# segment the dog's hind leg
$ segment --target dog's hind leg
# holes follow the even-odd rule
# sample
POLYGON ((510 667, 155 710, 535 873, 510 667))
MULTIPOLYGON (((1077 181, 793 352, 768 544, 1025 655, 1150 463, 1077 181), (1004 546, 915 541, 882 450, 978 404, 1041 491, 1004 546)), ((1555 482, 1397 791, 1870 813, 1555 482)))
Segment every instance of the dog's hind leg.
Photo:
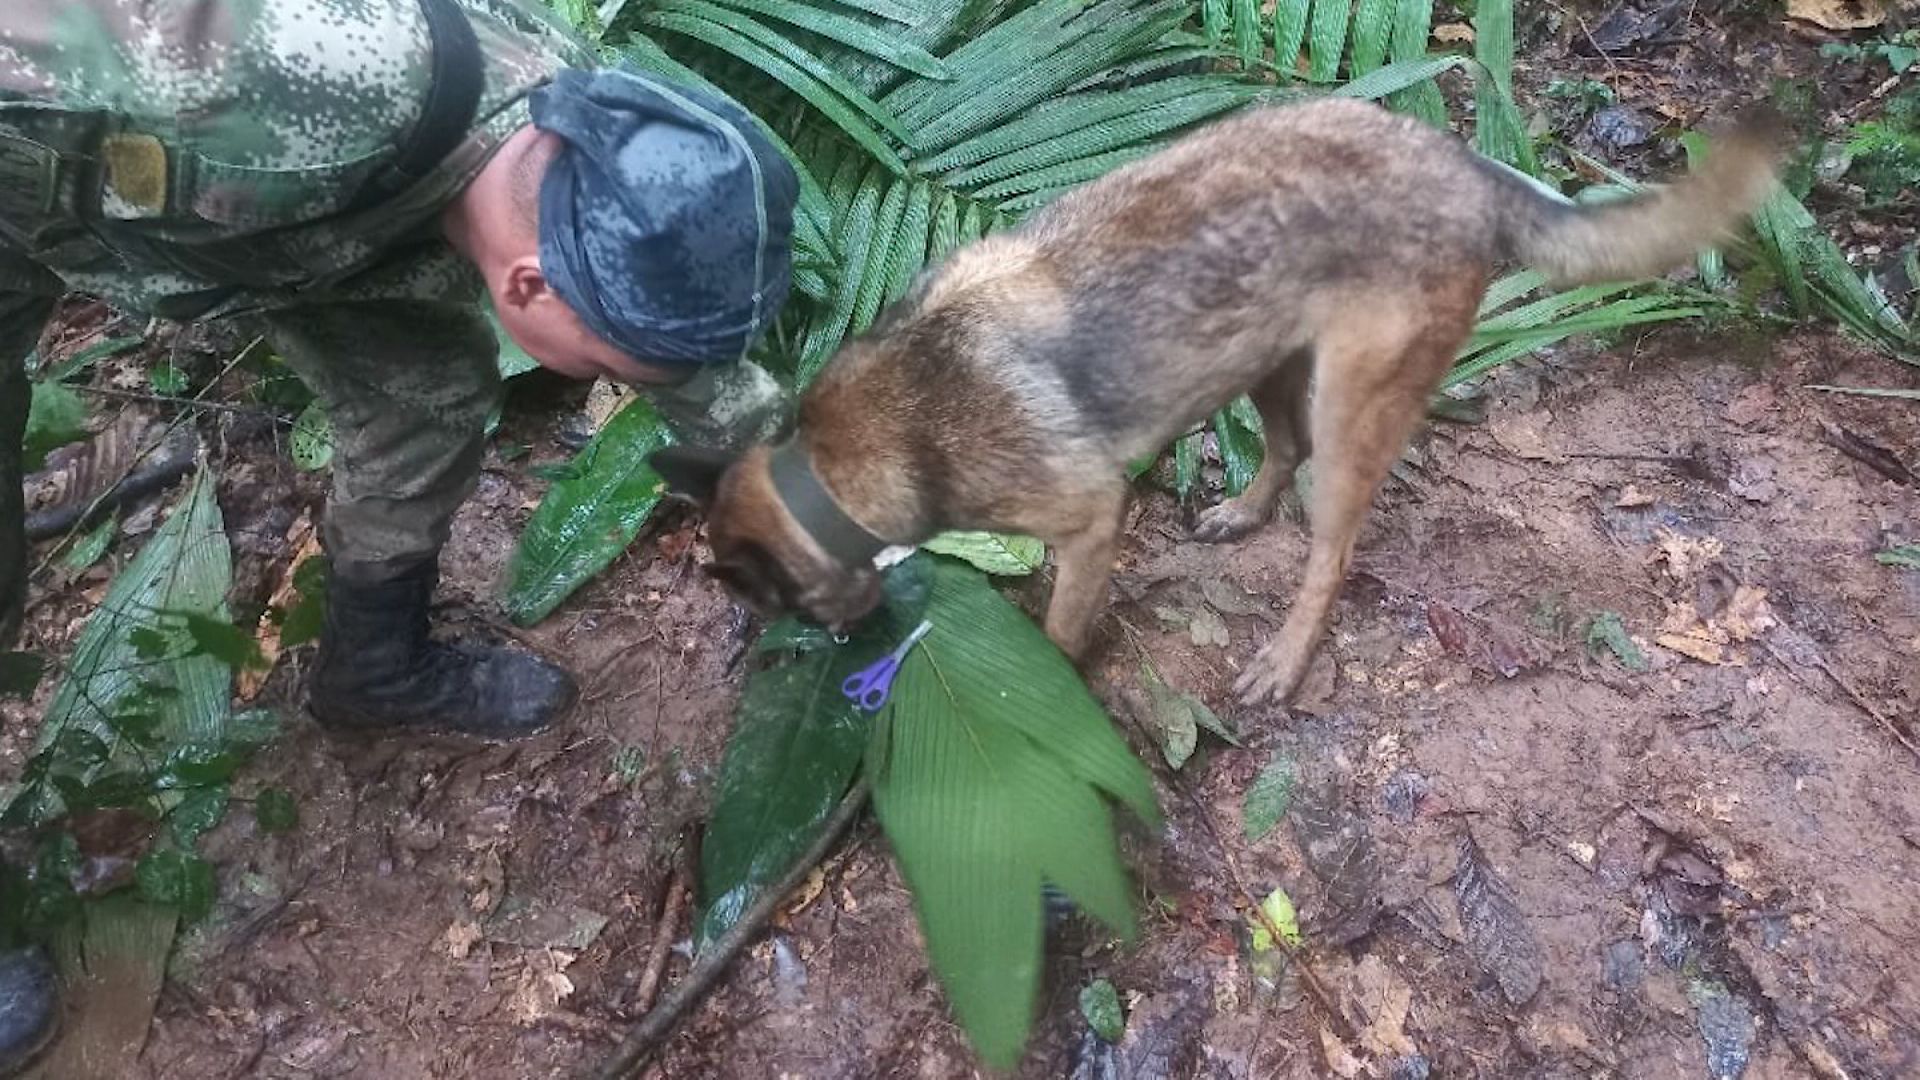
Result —
POLYGON ((1283 703, 1297 690, 1322 642, 1358 536, 1376 492, 1424 416, 1429 397, 1470 329, 1478 292, 1448 289, 1445 296, 1424 292, 1399 299, 1398 308, 1419 314, 1418 322, 1352 317, 1323 337, 1311 426, 1315 457, 1310 503, 1311 549, 1303 580, 1278 636, 1263 647, 1234 685, 1241 702, 1252 705, 1270 700, 1283 703))
POLYGON ((1074 522, 1073 526, 1041 536, 1054 548, 1057 571, 1045 619, 1045 632, 1067 656, 1077 661, 1081 659, 1090 641, 1093 622, 1104 601, 1120 539, 1128 489, 1118 484, 1112 491, 1069 500, 1071 511, 1052 520, 1074 522))
POLYGON ((1312 452, 1307 387, 1312 373, 1312 357, 1305 352, 1291 357, 1248 392, 1261 418, 1265 445, 1262 465, 1245 491, 1240 495, 1199 512, 1192 533, 1195 540, 1217 543, 1239 539, 1261 528, 1270 520, 1280 497, 1292 483, 1297 465, 1312 452))

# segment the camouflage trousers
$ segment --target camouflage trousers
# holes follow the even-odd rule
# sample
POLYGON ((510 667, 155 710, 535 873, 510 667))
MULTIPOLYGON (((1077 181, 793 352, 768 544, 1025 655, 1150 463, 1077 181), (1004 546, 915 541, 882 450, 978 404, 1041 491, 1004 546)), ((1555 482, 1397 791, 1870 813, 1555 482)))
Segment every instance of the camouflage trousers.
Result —
MULTIPOLYGON (((333 486, 321 535, 336 575, 363 582, 379 582, 440 553, 456 510, 474 490, 482 458, 485 424, 501 394, 494 331, 474 304, 397 299, 341 302, 278 309, 243 316, 308 384, 326 410, 334 428, 333 486)), ((23 529, 21 440, 30 398, 24 365, 63 289, 57 277, 0 248, 0 648, 14 635, 24 597, 27 553, 23 529)))

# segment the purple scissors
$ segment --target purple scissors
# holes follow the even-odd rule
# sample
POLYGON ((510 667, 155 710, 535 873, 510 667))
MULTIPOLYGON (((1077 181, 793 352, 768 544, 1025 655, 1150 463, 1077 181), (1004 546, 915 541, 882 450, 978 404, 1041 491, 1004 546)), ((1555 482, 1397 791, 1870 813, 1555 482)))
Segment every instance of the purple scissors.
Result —
POLYGON ((914 645, 932 629, 931 621, 924 621, 894 650, 871 665, 849 677, 843 682, 842 693, 862 711, 876 712, 886 703, 892 682, 904 658, 914 645))

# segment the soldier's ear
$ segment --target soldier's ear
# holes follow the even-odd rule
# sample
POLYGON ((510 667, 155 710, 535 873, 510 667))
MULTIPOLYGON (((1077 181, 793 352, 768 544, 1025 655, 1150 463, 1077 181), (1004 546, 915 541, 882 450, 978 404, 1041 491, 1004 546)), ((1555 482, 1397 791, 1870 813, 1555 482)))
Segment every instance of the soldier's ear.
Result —
POLYGON ((722 476, 736 459, 734 454, 719 451, 673 446, 653 452, 648 459, 649 465, 666 481, 670 493, 686 498, 704 508, 711 504, 722 476))

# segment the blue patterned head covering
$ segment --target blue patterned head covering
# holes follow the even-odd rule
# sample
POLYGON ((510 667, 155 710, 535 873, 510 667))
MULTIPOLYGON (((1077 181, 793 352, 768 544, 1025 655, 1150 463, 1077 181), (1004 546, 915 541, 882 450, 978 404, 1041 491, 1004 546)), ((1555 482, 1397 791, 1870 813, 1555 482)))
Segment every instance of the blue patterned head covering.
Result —
POLYGON ((539 195, 539 259, 546 280, 594 333, 641 361, 690 366, 737 361, 771 322, 788 296, 792 213, 799 189, 794 170, 741 106, 708 90, 668 83, 630 68, 563 71, 529 98, 533 123, 566 143, 548 167, 539 195))

